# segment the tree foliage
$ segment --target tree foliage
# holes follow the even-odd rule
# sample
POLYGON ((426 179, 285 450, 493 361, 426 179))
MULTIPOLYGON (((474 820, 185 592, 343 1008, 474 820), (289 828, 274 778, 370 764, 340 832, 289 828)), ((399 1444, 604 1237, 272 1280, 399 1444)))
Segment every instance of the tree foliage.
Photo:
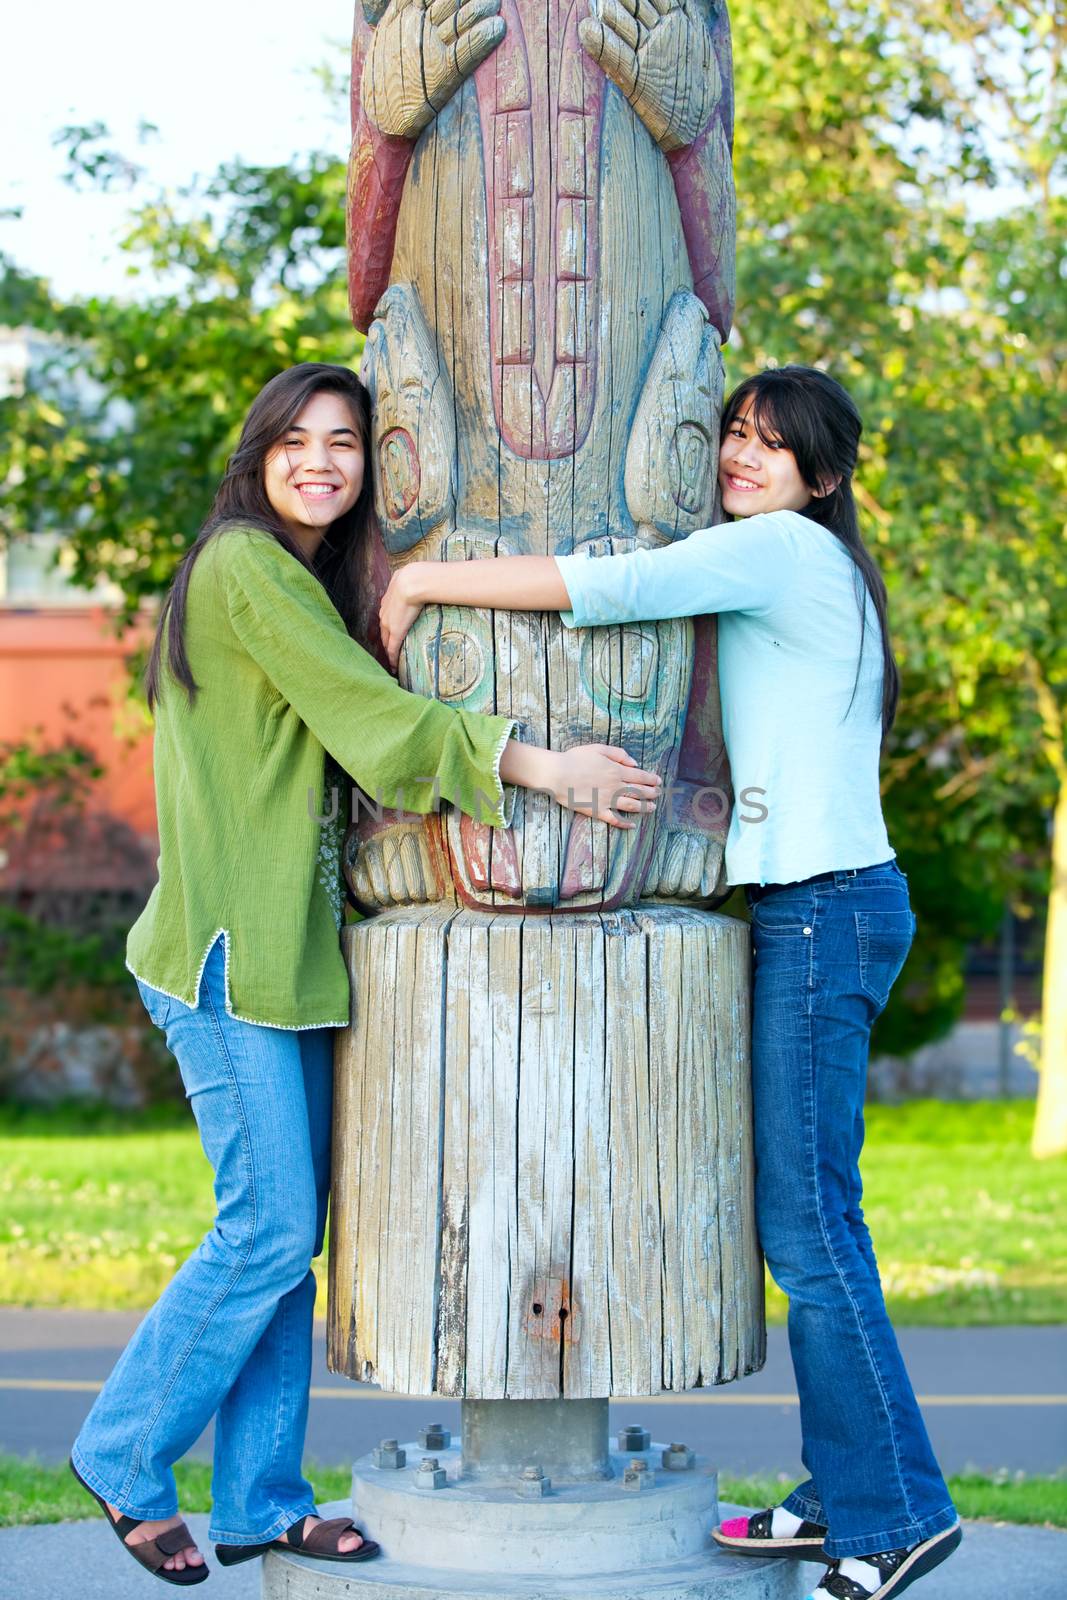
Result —
MULTIPOLYGON (((795 359, 825 365, 855 393, 867 422, 859 485, 869 538, 888 578, 896 645, 904 676, 902 710, 884 768, 884 798, 892 837, 911 874, 921 916, 920 939, 882 1027, 883 1045, 909 1047, 948 1025, 962 1001, 962 941, 994 933, 1006 900, 1028 909, 1048 885, 1049 821, 1064 783, 1067 692, 1067 561, 1063 517, 1067 452, 1063 432, 1067 311, 1064 295, 1064 102, 1060 80, 1067 11, 1063 4, 942 4, 940 0, 882 0, 826 14, 806 2, 772 18, 767 7, 734 8, 738 89, 739 315, 731 371, 795 359)), ((1046 1038, 1067 1073, 1067 1039, 1046 1038)))
MULTIPOLYGON (((34 376, 28 393, 1 399, 0 525, 9 537, 49 525, 70 529, 74 581, 89 584, 102 576, 119 585, 126 599, 125 622, 145 597, 159 593, 204 518, 245 410, 268 378, 293 362, 311 359, 353 363, 362 341, 347 322, 343 266, 345 168, 341 154, 316 154, 282 168, 224 166, 207 186, 173 195, 150 194, 135 208, 124 244, 136 295, 59 303, 46 286, 8 264, 0 280, 0 325, 29 325, 52 336, 55 354, 34 376)), ((105 129, 69 130, 71 156, 91 174, 111 171, 123 158, 105 158, 82 133, 104 138, 105 129)))
MULTIPOLYGON (((1066 347, 1063 50, 1067 29, 1065 0, 874 0, 840 6, 758 0, 734 8, 739 311, 727 359, 731 378, 772 361, 825 365, 854 392, 867 423, 858 485, 869 539, 886 574, 905 691, 883 774, 889 832, 911 875, 921 935, 880 1030, 882 1048, 908 1048, 947 1029, 960 1010, 964 942, 994 933, 1006 901, 1027 907, 1049 890, 1050 823, 1067 779, 1067 555, 1062 511, 1067 459, 1063 430, 1066 347)), ((50 522, 70 529, 79 580, 117 580, 131 609, 162 587, 203 517, 241 415, 267 376, 298 359, 355 360, 359 346, 344 306, 344 151, 338 148, 275 167, 227 166, 207 185, 172 196, 139 188, 126 244, 136 295, 63 304, 10 263, 0 282, 0 323, 29 323, 54 335, 58 360, 28 397, 0 402, 0 524, 12 534, 50 522), (69 350, 97 387, 79 400, 63 378, 69 350)), ((133 171, 97 127, 65 130, 74 174, 100 182, 133 171)), ((1067 1082, 1067 1039, 1045 1038, 1062 1077, 1067 1082)))

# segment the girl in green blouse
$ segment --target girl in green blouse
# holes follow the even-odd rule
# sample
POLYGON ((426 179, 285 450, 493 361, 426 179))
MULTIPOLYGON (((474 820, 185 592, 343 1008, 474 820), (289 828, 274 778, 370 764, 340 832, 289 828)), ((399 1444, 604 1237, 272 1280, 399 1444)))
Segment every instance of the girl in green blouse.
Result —
POLYGON ((328 1196, 333 1029, 349 1021, 349 985, 338 936, 342 903, 338 821, 322 803, 329 757, 381 805, 427 813, 441 798, 500 827, 509 821, 510 783, 548 791, 562 804, 617 826, 654 805, 661 781, 618 748, 592 744, 561 753, 519 743, 513 718, 469 713, 408 693, 355 641, 362 542, 372 503, 369 396, 354 374, 341 367, 305 363, 275 377, 254 401, 205 527, 180 564, 162 608, 145 684, 155 719, 154 769, 160 840, 159 881, 128 938, 127 961, 148 1011, 175 1055, 215 1177, 217 1221, 136 1332, 88 1416, 72 1451, 71 1466, 134 1558, 161 1580, 182 1586, 203 1581, 209 1571, 179 1515, 172 1466, 215 1418, 212 1537, 223 1565, 252 1558, 278 1542, 333 1561, 366 1560, 379 1548, 344 1518, 321 1523, 301 1467, 309 1384, 315 1280, 309 1263, 321 1249, 328 1196))

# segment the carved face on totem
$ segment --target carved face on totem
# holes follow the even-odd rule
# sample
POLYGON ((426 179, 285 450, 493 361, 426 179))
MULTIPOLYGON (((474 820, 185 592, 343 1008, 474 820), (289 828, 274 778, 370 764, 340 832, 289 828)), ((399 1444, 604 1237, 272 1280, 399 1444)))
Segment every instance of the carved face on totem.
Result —
MULTIPOLYGON (((634 0, 636 14, 611 27, 580 0, 501 0, 500 12, 462 27, 454 0, 366 0, 357 16, 350 202, 350 284, 356 325, 369 326, 362 374, 373 392, 377 524, 390 566, 415 556, 451 560, 510 553, 608 552, 680 538, 713 520, 722 371, 719 343, 728 326, 732 254, 728 23, 716 0, 634 0)), ((407 639, 400 681, 457 707, 516 716, 522 737, 557 748, 594 741, 621 745, 672 785, 660 812, 626 833, 560 810, 545 796, 519 792, 512 829, 491 829, 455 812, 421 823, 365 824, 347 852, 349 880, 361 902, 378 905, 457 896, 483 909, 594 909, 634 903, 639 897, 707 898, 718 888, 729 796, 718 716, 713 625, 680 621, 569 631, 554 616, 428 607, 407 639)))

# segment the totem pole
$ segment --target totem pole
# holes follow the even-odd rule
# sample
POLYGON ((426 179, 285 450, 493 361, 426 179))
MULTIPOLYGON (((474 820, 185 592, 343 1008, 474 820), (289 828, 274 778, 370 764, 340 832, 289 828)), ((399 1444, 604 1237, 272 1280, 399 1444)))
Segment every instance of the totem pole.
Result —
MULTIPOLYGON (((421 1450, 390 1441, 356 1464, 352 1489, 361 1524, 384 1548, 342 1592, 497 1594, 556 1573, 554 1594, 584 1593, 607 1573, 645 1568, 632 1593, 692 1594, 792 1595, 794 1578, 756 1562, 752 1590, 707 1538, 716 1514, 715 1471, 682 1445, 656 1446, 639 1426, 608 1447, 607 1400, 721 1383, 758 1369, 764 1357, 762 1270, 753 1217, 749 1087, 748 928, 709 909, 725 897, 722 860, 732 794, 720 728, 714 618, 569 631, 555 615, 428 607, 404 643, 400 681, 454 705, 516 716, 521 736, 558 749, 593 740, 620 745, 664 777, 668 799, 632 831, 620 832, 520 791, 509 829, 493 829, 447 807, 426 819, 364 812, 345 842, 346 880, 368 919, 343 933, 352 982, 352 1021, 337 1045, 329 1339, 330 1367, 398 1393, 459 1397, 462 1439, 427 1432, 421 1450)), ((391 569, 408 559, 615 551, 666 544, 714 520, 722 359, 732 306, 733 219, 730 27, 722 0, 468 0, 356 0, 348 262, 353 321, 368 334, 362 371, 373 397, 377 530, 368 558, 368 628, 391 569)))

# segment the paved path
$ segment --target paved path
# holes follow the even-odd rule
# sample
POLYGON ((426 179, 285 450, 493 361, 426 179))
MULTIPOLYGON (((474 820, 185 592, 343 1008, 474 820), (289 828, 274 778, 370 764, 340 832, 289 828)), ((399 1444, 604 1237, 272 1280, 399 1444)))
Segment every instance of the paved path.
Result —
MULTIPOLYGON (((94 1522, 0 1530, 0 1600, 148 1600, 154 1584, 122 1551, 101 1517, 94 1522)), ((967 1523, 962 1546, 932 1577, 908 1592, 919 1600, 1067 1600, 1067 1532, 967 1523)), ((260 1562, 223 1570, 206 1549, 212 1569, 210 1594, 220 1600, 259 1600, 260 1562)), ((195 1536, 206 1542, 207 1516, 191 1516, 187 1519, 195 1536)), ((338 1505, 321 1508, 330 1516, 348 1508, 338 1505)), ((814 1580, 821 1568, 804 1564, 814 1580)), ((370 1576, 371 1563, 358 1570, 370 1576)))
MULTIPOLYGON (((947 1472, 1012 1470, 1043 1474, 1067 1468, 1067 1327, 901 1330, 901 1342, 940 1461, 947 1472)), ((137 1314, 0 1309, 0 1448, 53 1461, 63 1460, 97 1389, 138 1321, 137 1314)), ((739 1383, 685 1397, 635 1400, 611 1404, 612 1427, 643 1419, 655 1434, 669 1434, 717 1460, 725 1473, 737 1474, 766 1470, 799 1473, 799 1418, 784 1329, 770 1329, 768 1363, 762 1372, 739 1383)), ((324 1327, 318 1326, 307 1450, 309 1460, 336 1465, 366 1451, 382 1436, 414 1437, 428 1421, 458 1427, 459 1403, 391 1397, 326 1371, 324 1327)), ((210 1433, 201 1438, 193 1453, 210 1451, 210 1433)))

